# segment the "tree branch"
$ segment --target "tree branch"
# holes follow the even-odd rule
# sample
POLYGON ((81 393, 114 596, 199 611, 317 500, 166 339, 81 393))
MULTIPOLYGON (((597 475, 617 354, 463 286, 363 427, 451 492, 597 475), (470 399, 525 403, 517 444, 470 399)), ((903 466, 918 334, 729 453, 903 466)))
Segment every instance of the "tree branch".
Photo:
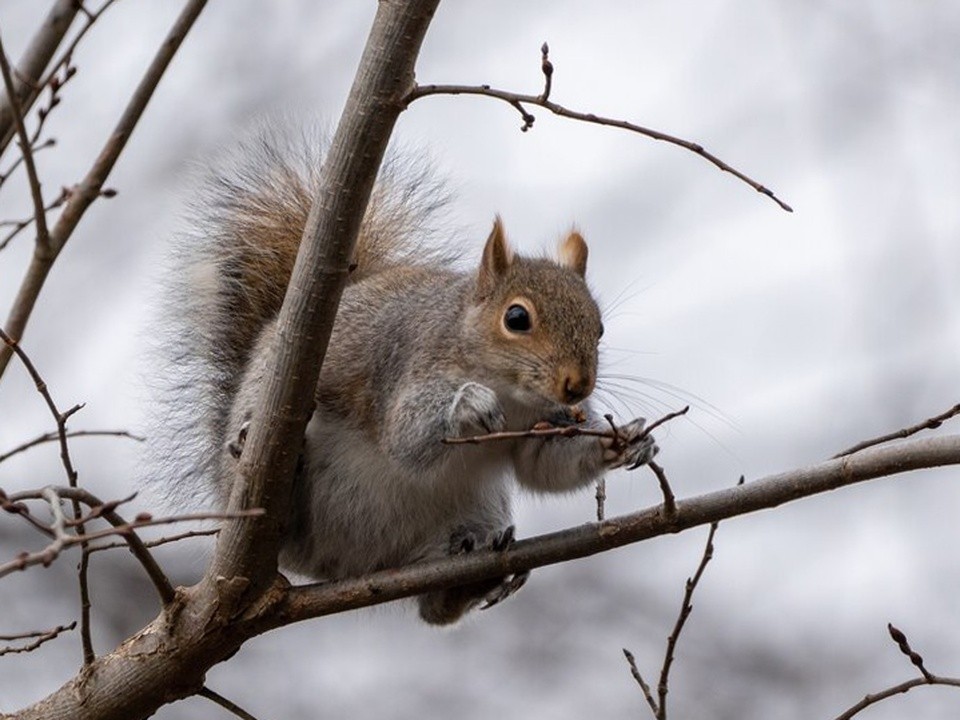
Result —
POLYGON ((29 185, 34 208, 34 220, 37 230, 36 242, 40 245, 46 247, 49 243, 49 232, 46 221, 46 208, 33 156, 33 149, 24 124, 23 116, 5 50, 0 39, 0 70, 12 113, 15 129, 18 136, 29 185))
POLYGON ((777 506, 791 501, 873 479, 920 469, 960 464, 960 435, 948 435, 864 450, 858 454, 775 475, 734 487, 678 501, 674 514, 668 515, 661 504, 632 514, 520 541, 504 552, 479 551, 452 559, 420 564, 373 574, 361 578, 292 588, 287 594, 282 612, 283 624, 385 602, 442 588, 520 572, 592 555, 629 544, 777 506))
POLYGON ((414 65, 424 36, 439 0, 381 0, 341 119, 320 173, 319 186, 303 235, 289 288, 279 314, 274 363, 262 386, 238 467, 228 507, 234 510, 262 506, 267 513, 258 519, 227 523, 218 537, 217 550, 206 579, 211 583, 219 577, 245 579, 250 585, 246 598, 255 597, 274 581, 281 527, 286 517, 291 483, 307 423, 313 411, 312 400, 341 295, 353 257, 358 230, 396 119, 405 106, 403 99, 414 85, 414 65))
POLYGON ((702 145, 650 128, 626 121, 569 109, 548 99, 554 69, 548 58, 548 49, 545 42, 541 49, 542 57, 541 69, 545 77, 544 91, 539 95, 524 94, 493 88, 488 85, 477 86, 442 84, 416 85, 404 99, 409 104, 421 98, 436 95, 474 95, 492 98, 508 103, 520 113, 523 120, 522 131, 531 129, 536 118, 525 109, 525 104, 541 107, 558 116, 589 123, 619 128, 683 148, 700 156, 722 171, 730 174, 772 200, 784 211, 793 212, 792 208, 776 196, 770 189, 741 172, 705 149, 702 145))
POLYGON ((0 655, 27 653, 35 650, 45 643, 54 639, 64 632, 72 631, 77 625, 76 620, 68 625, 61 625, 48 630, 16 634, 14 635, 0 635, 0 641, 6 642, 33 639, 33 642, 18 646, 10 646, 0 647, 0 655))
POLYGON ((79 3, 75 0, 57 0, 45 19, 39 30, 35 33, 15 70, 14 92, 6 97, 0 97, 0 155, 7 146, 15 133, 15 116, 17 112, 15 108, 19 106, 22 112, 26 112, 34 102, 42 86, 40 79, 55 52, 62 42, 79 8, 79 3))
POLYGON ((921 673, 921 677, 913 679, 885 689, 876 693, 867 695, 859 702, 849 708, 838 716, 835 720, 849 720, 866 708, 893 696, 907 692, 913 688, 924 685, 938 685, 951 686, 960 688, 960 678, 941 677, 929 672, 924 665, 923 658, 912 649, 904 633, 893 625, 888 623, 888 630, 892 638, 902 652, 921 673))
MULTIPOLYGON (((4 453, 0 453, 0 464, 14 456, 39 445, 59 440, 59 433, 49 432, 19 445, 4 453)), ((146 439, 124 430, 82 430, 80 431, 70 431, 65 434, 67 438, 105 436, 129 438, 138 442, 142 442, 146 439)))
POLYGON ((948 420, 960 414, 960 402, 948 410, 940 414, 915 425, 905 428, 871 439, 860 442, 832 457, 837 458, 852 454, 864 449, 898 439, 903 439, 926 429, 935 429, 940 427, 944 421, 948 420))
MULTIPOLYGON (((104 183, 120 155, 168 66, 188 32, 206 4, 206 0, 189 0, 175 22, 133 94, 119 121, 87 175, 73 190, 56 223, 50 232, 49 248, 37 246, 7 319, 5 329, 10 336, 17 340, 21 339, 34 306, 53 263, 89 206, 100 194, 104 183)), ((0 346, 0 377, 1 379, 11 356, 11 348, 0 346)))
POLYGON ((871 479, 921 469, 960 464, 960 435, 948 435, 868 449, 854 455, 775 475, 743 485, 679 501, 674 516, 666 516, 661 505, 629 515, 520 541, 506 552, 481 551, 437 561, 384 571, 351 580, 292 587, 280 577, 255 603, 238 608, 229 593, 242 592, 245 584, 225 578, 207 580, 192 588, 179 590, 175 601, 157 619, 110 654, 97 659, 88 671, 98 682, 84 684, 76 677, 46 699, 3 720, 133 720, 147 717, 161 705, 200 691, 206 669, 232 656, 247 639, 282 626, 312 618, 409 597, 445 587, 460 585, 578 558, 655 537, 730 518, 871 479))

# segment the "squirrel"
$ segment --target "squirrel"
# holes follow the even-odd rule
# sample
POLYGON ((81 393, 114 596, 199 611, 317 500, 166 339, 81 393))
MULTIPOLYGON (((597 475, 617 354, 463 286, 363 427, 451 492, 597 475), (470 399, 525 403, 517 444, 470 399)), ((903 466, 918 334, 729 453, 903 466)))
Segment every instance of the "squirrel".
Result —
MULTIPOLYGON (((337 579, 483 548, 505 549, 512 543, 511 500, 513 480, 536 493, 566 493, 588 485, 609 469, 648 463, 658 450, 641 417, 616 428, 618 437, 581 436, 507 440, 477 444, 444 444, 443 439, 530 428, 539 422, 609 428, 588 406, 597 378, 598 346, 603 330, 600 310, 585 281, 588 247, 576 229, 561 239, 557 261, 516 254, 498 215, 474 270, 462 272, 447 252, 429 248, 431 222, 444 194, 427 172, 394 157, 382 168, 358 237, 355 266, 343 294, 317 386, 315 411, 307 427, 280 558, 281 568, 319 579, 337 579)), ((197 196, 193 229, 182 237, 173 275, 173 305, 180 317, 170 358, 173 376, 166 405, 167 454, 184 462, 176 473, 185 488, 199 480, 225 504, 248 426, 258 421, 253 412, 259 387, 273 360, 276 320, 308 214, 320 164, 318 143, 264 135, 240 148, 233 162, 216 171, 197 196)), ((516 591, 528 577, 522 574, 427 593, 419 598, 419 615, 429 624, 450 625, 475 606, 490 607, 516 591)))

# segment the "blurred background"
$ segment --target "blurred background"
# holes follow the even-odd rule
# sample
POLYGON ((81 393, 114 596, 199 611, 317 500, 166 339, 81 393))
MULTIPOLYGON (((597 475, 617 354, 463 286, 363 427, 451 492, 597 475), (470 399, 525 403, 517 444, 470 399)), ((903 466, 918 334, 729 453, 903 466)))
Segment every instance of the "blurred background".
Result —
MULTIPOLYGON (((501 102, 469 97, 424 99, 403 114, 395 138, 428 149, 456 193, 452 214, 468 256, 476 257, 496 212, 521 250, 548 248, 575 221, 591 244, 589 279, 608 311, 603 351, 609 392, 600 400, 618 415, 656 416, 691 403, 691 413, 660 431, 661 460, 681 497, 826 459, 853 442, 918 422, 960 400, 960 4, 693 0, 441 3, 418 64, 418 79, 540 92, 539 47, 549 40, 555 71, 552 99, 569 107, 633 121, 696 141, 775 191, 797 211, 791 214, 691 153, 624 132, 566 121, 537 110, 534 130, 521 134, 518 113, 501 102)), ((915 676, 886 633, 886 622, 902 627, 933 673, 960 676, 958 473, 953 469, 881 480, 725 522, 677 653, 669 695, 672 718, 831 718, 869 692, 915 676)), ((22 341, 62 408, 85 402, 70 428, 149 431, 143 420, 152 368, 145 355, 159 294, 158 276, 197 171, 265 115, 281 112, 336 122, 377 3, 231 0, 209 4, 169 70, 109 181, 119 196, 96 202, 56 264, 22 341)), ((655 681, 687 578, 700 559, 705 528, 536 572, 520 595, 447 631, 424 627, 407 603, 297 625, 255 640, 208 675, 208 685, 261 718, 378 717, 540 718, 649 717, 620 651, 628 646, 648 680, 655 681)), ((99 20, 74 56, 79 71, 47 125, 59 144, 36 158, 48 196, 82 178, 182 4, 171 0, 123 0, 99 20)), ((74 555, 0 581, 0 634, 52 627, 78 617, 74 555)), ((152 588, 125 551, 92 556, 95 647, 105 653, 157 613, 152 588)), ((75 632, 31 654, 0 657, 0 710, 11 711, 43 696, 74 674, 81 660, 75 632)), ((144 447, 128 440, 90 437, 71 444, 82 485, 112 499, 138 489, 144 447)), ((53 427, 47 409, 16 361, 0 383, 0 453, 53 427)), ((589 521, 595 513, 592 492, 567 497, 519 498, 518 532, 527 536, 589 521)), ((870 709, 869 718, 953 718, 960 714, 960 691, 923 687, 870 709)), ((0 463, 0 486, 9 491, 64 481, 55 444, 0 463)), ((51 2, 7 0, 0 5, 0 31, 11 58, 18 58, 51 2)), ((660 501, 654 476, 639 470, 609 477, 607 515, 626 513, 660 501)), ((0 254, 0 316, 5 317, 33 247, 26 232, 0 254)), ((211 543, 192 540, 157 552, 176 583, 198 579, 211 543)), ((0 561, 39 544, 22 523, 0 517, 0 561)), ((0 219, 22 218, 32 211, 22 175, 0 194, 0 219)), ((208 701, 193 698, 158 711, 161 720, 228 717, 208 701)), ((139 495, 135 510, 157 507, 148 494, 139 495)))

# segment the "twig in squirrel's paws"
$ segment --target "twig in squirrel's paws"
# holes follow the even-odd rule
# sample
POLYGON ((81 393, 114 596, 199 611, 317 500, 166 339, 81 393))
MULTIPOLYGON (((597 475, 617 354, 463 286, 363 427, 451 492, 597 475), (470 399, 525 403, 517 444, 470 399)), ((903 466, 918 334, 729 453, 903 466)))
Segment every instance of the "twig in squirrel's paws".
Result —
MULTIPOLYGON (((611 430, 600 430, 573 425, 557 427, 553 426, 546 422, 538 422, 532 429, 520 431, 504 431, 467 437, 448 437, 441 440, 445 444, 478 444, 497 441, 517 439, 588 436, 615 439, 622 439, 619 431, 613 421, 612 416, 605 416, 612 428, 611 430)), ((680 410, 668 413, 648 426, 631 442, 635 443, 649 436, 654 429, 675 418, 686 414, 690 410, 688 405, 680 410)))

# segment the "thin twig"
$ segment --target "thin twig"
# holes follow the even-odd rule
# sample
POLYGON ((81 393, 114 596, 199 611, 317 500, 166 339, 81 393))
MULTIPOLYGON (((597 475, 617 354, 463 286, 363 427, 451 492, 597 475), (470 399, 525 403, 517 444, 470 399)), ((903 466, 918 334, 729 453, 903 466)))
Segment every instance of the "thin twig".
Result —
POLYGON ((916 678, 878 692, 866 695, 863 699, 844 712, 837 716, 835 720, 849 720, 866 708, 890 697, 907 692, 913 688, 921 686, 935 684, 940 685, 960 687, 960 678, 935 677, 935 682, 930 682, 923 678, 916 678))
POLYGON ((890 697, 907 692, 913 688, 926 685, 938 685, 951 686, 960 688, 960 678, 942 677, 929 672, 924 665, 923 658, 912 649, 904 633, 893 625, 888 623, 888 632, 901 651, 921 673, 921 677, 912 679, 878 692, 866 695, 863 699, 839 715, 835 720, 849 720, 863 710, 890 697))
POLYGON ((939 428, 943 422, 960 414, 960 403, 945 412, 912 426, 875 438, 863 441, 833 456, 834 459, 850 455, 866 448, 898 439, 906 438, 923 430, 939 428))
MULTIPOLYGON (((110 536, 121 536, 127 541, 131 550, 146 569, 166 604, 173 600, 175 591, 143 543, 133 531, 141 528, 185 522, 205 520, 230 520, 262 516, 263 512, 260 508, 235 512, 217 512, 191 513, 156 518, 144 512, 131 521, 125 521, 113 512, 104 512, 103 517, 113 526, 102 530, 73 534, 66 531, 67 519, 58 517, 50 528, 54 534, 54 540, 41 550, 32 553, 22 552, 13 560, 0 564, 0 577, 38 565, 48 566, 67 548, 110 536)), ((52 498, 76 500, 95 507, 102 504, 95 497, 82 489, 48 487, 41 491, 30 491, 9 496, 12 503, 39 497, 47 499, 54 513, 60 504, 52 498)))
POLYGON ((647 463, 652 472, 656 475, 664 500, 663 504, 665 514, 670 517, 676 513, 676 504, 675 497, 665 473, 664 468, 652 460, 647 463))
MULTIPOLYGON (((36 213, 29 217, 13 221, 4 221, 0 222, 0 226, 7 226, 12 227, 0 241, 0 250, 4 250, 15 237, 16 237, 25 229, 36 222, 36 213)), ((69 192, 67 188, 63 188, 60 195, 43 207, 43 215, 63 205, 69 196, 69 192)), ((31 147, 31 154, 35 153, 35 149, 31 147)))
POLYGON ((887 628, 891 637, 898 646, 900 650, 920 672, 923 677, 929 682, 934 679, 934 675, 926 669, 922 656, 912 649, 906 636, 901 630, 888 623, 887 628))
MULTIPOLYGON (((476 444, 517 439, 590 436, 617 440, 622 438, 618 429, 601 430, 574 425, 555 427, 535 427, 531 429, 519 431, 504 431, 467 437, 450 437, 440 440, 445 444, 476 444)), ((682 409, 665 415, 644 428, 633 442, 638 442, 651 434, 654 429, 667 422, 688 412, 690 406, 686 406, 682 409)))
POLYGON ((712 560, 714 549, 713 541, 719 522, 712 522, 710 527, 702 556, 694 575, 686 580, 683 598, 679 614, 667 642, 657 688, 657 699, 654 698, 650 687, 643 678, 630 651, 624 648, 623 652, 630 667, 631 674, 640 686, 647 702, 656 720, 667 720, 667 697, 669 690, 669 675, 674 659, 676 647, 682 630, 692 610, 692 597, 708 563, 712 560))
POLYGON ((522 132, 532 128, 535 118, 525 109, 524 104, 541 107, 559 116, 584 122, 618 128, 681 147, 700 156, 721 170, 732 175, 775 202, 783 211, 792 212, 792 208, 776 196, 770 189, 741 172, 705 149, 702 145, 659 131, 629 122, 569 109, 548 99, 553 68, 546 56, 548 49, 545 43, 542 49, 542 69, 546 79, 545 91, 540 95, 523 94, 493 88, 488 85, 473 86, 449 84, 416 85, 404 98, 404 104, 409 104, 421 98, 433 95, 474 95, 494 98, 508 103, 520 113, 523 119, 522 132))
MULTIPOLYGON (((139 442, 143 442, 146 438, 136 435, 124 430, 86 430, 67 432, 67 438, 89 437, 106 436, 127 438, 139 442)), ((0 455, 0 463, 16 455, 39 445, 59 440, 59 435, 55 432, 48 432, 16 447, 0 455)))
POLYGON ((666 702, 669 689, 669 674, 674 658, 677 643, 686 621, 692 611, 692 597, 702 577, 706 567, 712 558, 714 550, 713 540, 718 526, 718 522, 713 522, 710 526, 702 557, 694 575, 686 581, 684 595, 680 612, 673 630, 668 639, 667 645, 658 685, 659 711, 657 716, 658 720, 666 720, 667 714, 666 702))
MULTIPOLYGON (((57 426, 57 438, 59 442, 61 461, 71 488, 77 489, 78 473, 73 465, 67 440, 66 422, 68 418, 80 409, 83 405, 77 405, 64 412, 59 411, 46 384, 27 354, 1 329, 0 338, 18 357, 32 379, 54 418, 57 426)), ((90 610, 91 606, 88 579, 88 559, 86 553, 86 540, 81 540, 81 558, 78 570, 78 581, 81 605, 80 633, 84 665, 90 665, 95 658, 92 643, 92 635, 90 621, 90 610)), ((79 521, 82 515, 79 502, 72 500, 74 519, 79 521)), ((57 546, 54 558, 58 555, 61 548, 58 544, 63 538, 57 537, 48 550, 57 546)), ((77 527, 78 537, 86 537, 84 525, 80 521, 77 527)), ((48 565, 51 560, 45 560, 47 553, 41 553, 39 562, 48 565)))
MULTIPOLYGON (((191 531, 163 537, 153 540, 144 542, 144 546, 151 549, 160 546, 195 537, 205 537, 214 536, 219 533, 219 527, 206 530, 191 531)), ((90 554, 106 550, 128 547, 127 543, 119 542, 111 542, 91 546, 87 552, 90 554)))
POLYGON ((26 170, 34 208, 34 217, 37 230, 36 242, 43 253, 49 250, 50 239, 48 227, 46 221, 46 209, 42 194, 42 190, 33 157, 32 145, 27 134, 20 105, 14 85, 7 57, 0 38, 0 68, 13 115, 14 122, 26 170))
POLYGON ((72 631, 77 625, 76 620, 68 625, 64 625, 58 626, 49 630, 32 632, 13 635, 0 635, 0 640, 5 642, 25 640, 32 638, 36 638, 33 642, 20 646, 9 646, 0 648, 0 656, 11 654, 15 654, 31 652, 47 642, 54 639, 64 632, 72 631))
POLYGON ((544 89, 539 97, 541 101, 548 101, 552 86, 552 77, 554 69, 552 62, 549 59, 549 47, 547 42, 544 42, 541 47, 541 70, 544 76, 544 89))
POLYGON ((630 668, 631 674, 640 687, 649 706, 653 712, 654 716, 658 716, 658 704, 652 693, 650 688, 643 678, 636 664, 635 658, 631 652, 626 648, 621 648, 630 668))
POLYGON ((242 720, 257 720, 257 718, 234 703, 221 695, 205 686, 200 689, 197 694, 213 702, 236 716, 242 720))

